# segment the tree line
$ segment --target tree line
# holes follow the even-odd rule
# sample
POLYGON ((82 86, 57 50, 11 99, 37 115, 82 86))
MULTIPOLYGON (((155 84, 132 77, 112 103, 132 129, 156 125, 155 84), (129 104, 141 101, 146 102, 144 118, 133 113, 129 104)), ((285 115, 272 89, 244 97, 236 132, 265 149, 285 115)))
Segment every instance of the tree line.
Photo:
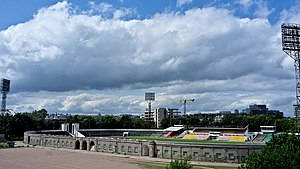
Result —
MULTIPOLYGON (((14 115, 8 114, 2 115, 2 121, 3 131, 0 132, 5 134, 8 140, 17 140, 22 139, 25 131, 51 130, 55 130, 60 129, 61 123, 80 123, 80 128, 89 129, 95 129, 99 128, 106 129, 111 129, 115 128, 124 129, 138 129, 155 128, 154 122, 148 122, 138 117, 134 117, 129 115, 118 116, 108 115, 97 115, 93 116, 83 115, 70 115, 64 120, 54 119, 50 120, 45 119, 48 114, 47 110, 41 108, 41 110, 30 112, 32 113, 17 113, 14 115)), ((226 126, 245 126, 249 124, 249 131, 260 131, 260 126, 265 125, 276 125, 279 132, 296 132, 296 120, 293 118, 285 118, 280 116, 272 115, 258 115, 254 116, 236 115, 225 115, 221 120, 217 121, 211 119, 200 119, 191 115, 184 118, 172 119, 166 118, 161 121, 161 128, 166 128, 170 126, 177 125, 179 124, 188 126, 190 128, 203 125, 226 126)))
POLYGON ((185 125, 192 127, 203 126, 241 126, 246 127, 244 126, 249 125, 248 128, 250 132, 256 132, 260 131, 260 126, 276 126, 278 132, 296 132, 297 130, 297 122, 295 118, 286 118, 281 116, 268 114, 264 115, 262 115, 264 114, 251 116, 238 114, 239 115, 233 114, 224 115, 223 119, 218 120, 214 120, 213 118, 202 118, 195 117, 192 115, 185 117, 187 118, 182 118, 174 119, 166 118, 161 121, 162 128, 166 128, 169 126, 171 126, 176 124, 185 125))

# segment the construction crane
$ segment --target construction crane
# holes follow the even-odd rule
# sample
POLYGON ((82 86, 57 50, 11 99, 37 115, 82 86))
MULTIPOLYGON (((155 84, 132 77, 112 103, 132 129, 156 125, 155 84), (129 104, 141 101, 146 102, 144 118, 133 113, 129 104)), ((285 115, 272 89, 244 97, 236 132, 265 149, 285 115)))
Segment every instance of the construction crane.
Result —
POLYGON ((182 99, 178 100, 158 100, 158 102, 182 102, 183 103, 184 113, 183 115, 185 116, 186 114, 186 103, 189 102, 193 102, 196 100, 194 99, 182 99))

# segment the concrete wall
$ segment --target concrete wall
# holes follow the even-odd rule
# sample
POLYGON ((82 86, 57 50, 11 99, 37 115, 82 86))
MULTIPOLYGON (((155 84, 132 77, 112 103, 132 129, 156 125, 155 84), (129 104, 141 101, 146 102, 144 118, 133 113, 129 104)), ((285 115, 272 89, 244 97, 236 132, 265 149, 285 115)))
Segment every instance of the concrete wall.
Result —
POLYGON ((254 151, 259 151, 262 149, 262 145, 233 145, 221 144, 223 145, 207 144, 203 145, 197 144, 183 144, 161 143, 156 143, 157 155, 157 157, 162 158, 174 159, 179 158, 177 159, 182 159, 186 157, 194 161, 198 161, 221 162, 233 162, 238 163, 244 160, 244 158, 254 151))
POLYGON ((182 159, 186 157, 194 161, 226 162, 234 163, 238 163, 242 162, 244 158, 254 151, 260 151, 263 145, 250 145, 245 144, 241 145, 215 144, 202 144, 180 143, 171 143, 148 141, 139 141, 120 139, 112 138, 90 137, 81 138, 77 138, 66 136, 58 136, 50 135, 34 134, 26 132, 24 134, 24 143, 41 146, 58 148, 75 149, 99 152, 131 155, 140 156, 147 156, 160 158, 175 159, 182 159))

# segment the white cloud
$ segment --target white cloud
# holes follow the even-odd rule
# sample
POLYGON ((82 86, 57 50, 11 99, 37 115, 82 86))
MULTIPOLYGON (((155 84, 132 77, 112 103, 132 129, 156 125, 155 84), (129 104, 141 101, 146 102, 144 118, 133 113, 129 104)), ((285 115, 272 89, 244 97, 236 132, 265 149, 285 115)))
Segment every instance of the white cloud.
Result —
POLYGON ((186 4, 192 3, 193 0, 177 0, 176 6, 179 7, 180 7, 186 4))
POLYGON ((251 0, 238 0, 234 1, 238 4, 240 4, 244 9, 248 9, 253 3, 255 1, 251 0))
POLYGON ((261 1, 256 1, 257 8, 255 12, 255 16, 261 18, 268 18, 269 15, 273 12, 274 12, 274 10, 272 7, 271 10, 268 6, 268 3, 265 1, 259 0, 261 1))
MULTIPOLYGON (((291 93, 293 93, 294 69, 289 67, 293 64, 286 59, 286 55, 281 50, 281 42, 278 36, 280 32, 279 27, 274 27, 265 19, 237 18, 229 10, 213 8, 191 9, 182 14, 174 13, 157 14, 151 18, 140 20, 121 20, 129 13, 122 9, 116 9, 109 4, 91 4, 92 8, 87 12, 77 12, 66 2, 61 2, 53 6, 39 10, 32 20, 9 28, 0 32, 0 76, 12 79, 12 92, 14 97, 11 103, 16 110, 23 111, 29 109, 47 108, 51 111, 78 112, 142 112, 147 105, 143 101, 143 91, 150 89, 159 93, 165 93, 164 97, 182 98, 182 95, 199 100, 198 104, 194 103, 190 110, 194 112, 241 108, 248 105, 241 105, 254 100, 264 103, 268 103, 272 106, 289 110, 286 105, 281 105, 278 101, 280 97, 287 103, 291 102, 291 93), (99 91, 110 91, 115 90, 128 93, 121 96, 117 94, 99 94, 99 91), (285 96, 274 92, 286 92, 285 96), (137 90, 140 94, 130 94, 137 90), (89 94, 90 90, 98 92, 89 94), (28 99, 23 99, 20 95, 28 99)), ((179 107, 183 105, 173 105, 179 107)))
POLYGON ((253 8, 254 12, 254 16, 260 18, 268 18, 270 14, 272 14, 273 13, 275 9, 273 8, 269 8, 268 5, 268 1, 258 0, 236 0, 235 3, 240 5, 242 9, 245 13, 247 13, 252 10, 250 9, 253 8))

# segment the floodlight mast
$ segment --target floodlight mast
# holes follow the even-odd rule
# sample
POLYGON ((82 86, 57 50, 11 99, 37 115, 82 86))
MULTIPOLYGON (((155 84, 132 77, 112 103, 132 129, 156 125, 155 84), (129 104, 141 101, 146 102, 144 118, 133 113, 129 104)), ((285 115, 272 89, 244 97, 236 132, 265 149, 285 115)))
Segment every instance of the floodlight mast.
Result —
MULTIPOLYGON (((296 85, 296 103, 294 106, 294 117, 295 115, 297 122, 298 126, 300 108, 300 25, 298 24, 288 23, 284 23, 281 25, 282 37, 282 50, 294 60, 295 73, 296 85)), ((297 130, 300 130, 297 126, 297 130)))
POLYGON ((152 113, 151 108, 152 110, 151 105, 151 104, 154 100, 155 102, 155 93, 153 92, 146 92, 145 95, 145 101, 149 102, 148 103, 148 119, 147 119, 149 124, 149 128, 150 128, 151 116, 152 113))
POLYGON ((7 93, 9 92, 10 88, 10 80, 6 79, 1 79, 1 92, 2 96, 1 109, 1 114, 5 114, 7 110, 6 107, 6 103, 7 93))

